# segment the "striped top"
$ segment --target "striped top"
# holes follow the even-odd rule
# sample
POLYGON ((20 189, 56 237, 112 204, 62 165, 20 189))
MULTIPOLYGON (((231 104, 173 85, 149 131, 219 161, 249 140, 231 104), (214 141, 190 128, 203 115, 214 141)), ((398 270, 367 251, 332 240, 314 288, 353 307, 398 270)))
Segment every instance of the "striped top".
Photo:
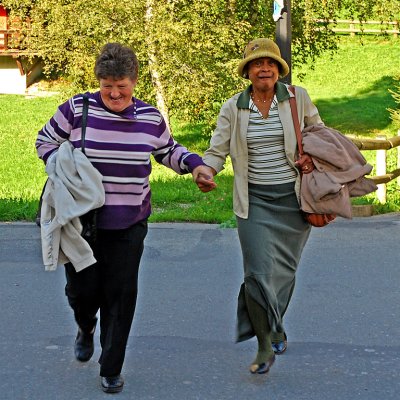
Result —
POLYGON ((268 118, 264 118, 251 98, 249 106, 250 110, 250 114, 247 137, 249 164, 248 179, 249 183, 267 185, 282 184, 296 181, 296 172, 289 164, 286 157, 284 145, 284 136, 282 124, 278 113, 277 100, 275 95, 270 108, 268 118))
MULTIPOLYGON (((154 107, 133 97, 134 104, 119 113, 111 111, 104 105, 99 92, 89 93, 89 106, 85 144, 86 155, 96 169, 102 174, 105 193, 105 204, 98 212, 98 228, 103 229, 124 229, 148 217, 151 213, 149 176, 151 172, 150 156, 153 155, 156 161, 172 169, 179 174, 191 173, 196 166, 204 164, 199 155, 190 152, 173 139, 160 112, 154 107)), ((77 148, 81 148, 81 131, 83 98, 81 94, 73 97, 58 107, 54 115, 39 132, 35 143, 39 157, 46 163, 51 154, 56 151, 62 142, 68 140, 77 148)))

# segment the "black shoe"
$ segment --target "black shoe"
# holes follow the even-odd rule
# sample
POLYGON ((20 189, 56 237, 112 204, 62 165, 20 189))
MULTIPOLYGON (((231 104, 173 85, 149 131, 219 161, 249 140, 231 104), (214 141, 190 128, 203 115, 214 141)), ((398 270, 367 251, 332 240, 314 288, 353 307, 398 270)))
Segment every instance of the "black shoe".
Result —
POLYGON ((275 343, 272 343, 272 348, 275 354, 280 355, 284 353, 286 351, 287 347, 287 342, 286 340, 275 343))
POLYGON ((267 362, 259 364, 252 364, 250 367, 250 372, 253 374, 264 374, 268 373, 275 361, 275 353, 267 362))
POLYGON ((124 383, 123 377, 120 375, 116 375, 118 376, 108 377, 101 377, 101 387, 104 392, 109 393, 117 393, 122 391, 124 383))
POLYGON ((79 328, 75 342, 74 349, 76 359, 81 362, 85 362, 89 361, 92 356, 94 352, 94 339, 93 341, 94 333, 94 328, 92 333, 85 333, 79 328))
POLYGON ((287 337, 285 332, 284 336, 284 340, 282 340, 278 342, 273 342, 272 344, 272 348, 275 354, 280 355, 284 353, 286 351, 287 347, 287 337))

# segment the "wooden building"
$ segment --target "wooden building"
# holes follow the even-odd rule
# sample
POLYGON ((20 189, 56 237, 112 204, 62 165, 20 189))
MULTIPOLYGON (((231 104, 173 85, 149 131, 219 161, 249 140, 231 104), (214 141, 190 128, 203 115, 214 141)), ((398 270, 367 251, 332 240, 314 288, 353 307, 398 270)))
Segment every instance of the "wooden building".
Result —
POLYGON ((9 15, 8 11, 0 3, 0 94, 25 94, 28 87, 40 78, 42 71, 42 64, 39 58, 33 54, 19 47, 21 37, 18 29, 10 27, 9 15))

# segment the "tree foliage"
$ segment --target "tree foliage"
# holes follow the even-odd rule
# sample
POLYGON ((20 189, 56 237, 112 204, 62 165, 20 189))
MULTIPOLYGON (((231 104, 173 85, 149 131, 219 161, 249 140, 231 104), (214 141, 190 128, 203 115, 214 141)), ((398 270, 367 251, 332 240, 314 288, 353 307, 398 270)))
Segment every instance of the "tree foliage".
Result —
MULTIPOLYGON (((97 86, 93 73, 94 60, 101 47, 107 42, 117 41, 132 46, 137 54, 141 65, 137 96, 153 103, 164 100, 166 112, 189 121, 213 121, 223 101, 243 87, 247 83, 236 75, 236 68, 246 43, 254 37, 275 37, 275 23, 272 18, 273 0, 204 0, 200 1, 182 0, 93 0, 89 3, 85 0, 1 0, 2 4, 12 11, 12 15, 19 18, 19 25, 23 30, 25 48, 37 53, 45 62, 45 71, 48 75, 55 74, 69 80, 74 90, 97 86)), ((399 18, 399 0, 292 0, 292 67, 311 62, 325 51, 335 51, 337 45, 335 34, 328 28, 320 30, 316 23, 316 19, 328 20, 337 17, 340 12, 364 20, 377 15, 383 20, 399 18)))
POLYGON ((400 15, 400 0, 342 0, 340 5, 344 16, 347 17, 362 21, 366 21, 369 19, 377 19, 383 22, 388 21, 398 20, 400 15))

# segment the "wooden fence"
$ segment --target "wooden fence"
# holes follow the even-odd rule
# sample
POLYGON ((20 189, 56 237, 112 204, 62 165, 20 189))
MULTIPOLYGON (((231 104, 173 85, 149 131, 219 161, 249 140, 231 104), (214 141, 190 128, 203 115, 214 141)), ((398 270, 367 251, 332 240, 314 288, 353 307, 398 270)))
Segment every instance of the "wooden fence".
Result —
POLYGON ((398 136, 387 139, 385 136, 379 136, 374 139, 364 138, 359 138, 348 136, 351 141, 361 150, 376 150, 376 176, 369 177, 378 185, 377 197, 380 203, 385 204, 386 202, 386 184, 394 179, 399 178, 397 184, 399 187, 400 185, 400 129, 398 132, 398 136), (387 173, 387 151, 397 148, 397 169, 387 173))
MULTIPOLYGON (((327 21, 319 19, 316 22, 321 25, 326 25, 333 25, 332 31, 339 33, 347 33, 354 37, 357 33, 370 34, 391 34, 397 38, 400 32, 399 28, 399 21, 367 21, 345 20, 331 20, 327 21)), ((320 29, 324 28, 321 26, 320 29)))

